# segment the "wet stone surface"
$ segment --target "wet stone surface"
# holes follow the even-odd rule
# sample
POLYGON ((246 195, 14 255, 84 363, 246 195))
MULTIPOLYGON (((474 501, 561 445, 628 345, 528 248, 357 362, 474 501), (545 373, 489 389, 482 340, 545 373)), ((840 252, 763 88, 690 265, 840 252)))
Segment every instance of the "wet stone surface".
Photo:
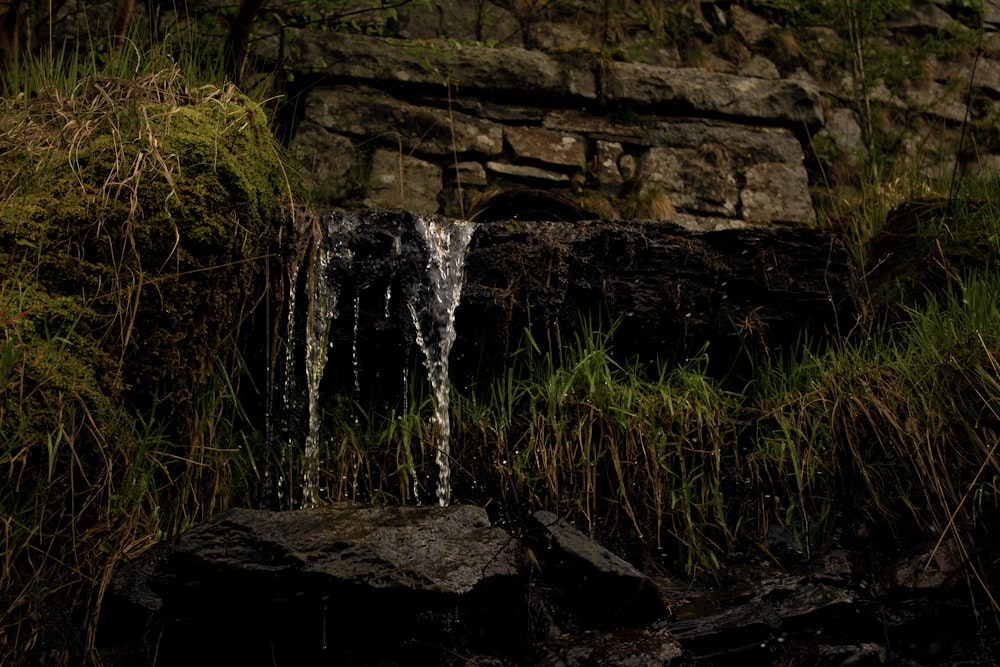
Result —
POLYGON ((482 667, 615 667, 690 666, 995 665, 1000 643, 996 614, 968 574, 960 546, 948 540, 889 557, 867 548, 833 546, 805 557, 770 540, 769 556, 746 554, 743 562, 689 581, 647 575, 549 512, 537 512, 516 536, 491 524, 484 509, 466 504, 447 507, 386 507, 343 503, 290 513, 232 509, 132 561, 116 573, 101 617, 105 664, 114 666, 207 664, 276 665, 478 665, 482 667))

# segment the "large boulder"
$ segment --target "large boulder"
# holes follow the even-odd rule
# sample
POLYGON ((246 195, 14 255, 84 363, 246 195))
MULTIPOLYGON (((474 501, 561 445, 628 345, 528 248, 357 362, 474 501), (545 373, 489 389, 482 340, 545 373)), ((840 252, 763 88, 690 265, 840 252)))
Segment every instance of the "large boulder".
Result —
POLYGON ((142 634, 133 622, 145 621, 156 631, 158 665, 205 664, 357 664, 391 659, 403 664, 435 664, 435 656, 445 650, 510 655, 525 652, 529 629, 527 610, 528 571, 515 538, 491 525, 484 510, 469 505, 444 508, 384 507, 345 503, 309 510, 278 512, 237 509, 226 511, 185 533, 175 544, 162 546, 118 570, 103 620, 106 643, 116 643, 142 634))
POLYGON ((105 604, 100 640, 137 663, 155 651, 157 665, 216 664, 264 665, 281 664, 443 664, 460 656, 493 656, 495 664, 522 664, 536 641, 585 628, 612 627, 624 622, 650 622, 664 617, 665 609, 652 580, 554 515, 538 512, 527 549, 518 538, 491 524, 484 509, 468 505, 444 507, 392 507, 341 503, 292 513, 241 509, 228 510, 183 534, 175 543, 160 545, 116 570, 105 604))

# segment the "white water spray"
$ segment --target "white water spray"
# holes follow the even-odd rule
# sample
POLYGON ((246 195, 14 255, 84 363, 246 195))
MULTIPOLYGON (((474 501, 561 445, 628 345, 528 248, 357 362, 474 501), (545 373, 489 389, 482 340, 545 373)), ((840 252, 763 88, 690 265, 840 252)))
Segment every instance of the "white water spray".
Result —
POLYGON ((416 341, 424 356, 424 363, 434 395, 435 405, 434 422, 437 428, 437 440, 435 455, 439 476, 436 492, 439 505, 448 506, 451 497, 450 478, 450 398, 449 355, 456 336, 454 321, 463 286, 465 255, 473 230, 472 223, 442 219, 417 217, 416 228, 423 238, 427 248, 426 282, 415 286, 413 297, 408 302, 416 333, 416 341))
MULTIPOLYGON (((287 415, 295 414, 304 406, 307 423, 301 471, 301 508, 314 507, 320 503, 320 458, 322 426, 320 391, 330 352, 333 327, 340 314, 342 290, 347 288, 334 276, 350 274, 355 261, 351 243, 354 231, 363 218, 348 216, 329 216, 311 230, 312 242, 289 271, 290 283, 284 405, 287 415), (302 276, 304 298, 296 298, 302 276), (303 378, 305 387, 299 387, 296 378, 303 378), (302 331, 301 340, 297 340, 296 331, 302 331)), ((439 472, 436 494, 439 505, 446 506, 450 501, 450 396, 449 355, 455 339, 455 314, 463 287, 465 254, 472 235, 473 224, 436 217, 417 217, 414 229, 426 248, 427 259, 424 271, 405 289, 406 305, 414 324, 416 344, 420 347, 434 398, 435 461, 439 472)), ((359 347, 361 298, 358 292, 349 306, 354 315, 350 351, 355 394, 361 390, 359 347)), ((391 281, 384 292, 384 316, 390 318, 393 293, 391 281)), ((407 412, 409 372, 403 367, 403 415, 407 412)), ((395 236, 391 250, 398 256, 403 252, 402 237, 395 236)), ((286 480, 280 479, 278 497, 284 497, 286 480)), ((291 447, 294 428, 289 425, 287 446, 291 447)), ((410 470, 416 495, 417 477, 415 467, 410 470)))

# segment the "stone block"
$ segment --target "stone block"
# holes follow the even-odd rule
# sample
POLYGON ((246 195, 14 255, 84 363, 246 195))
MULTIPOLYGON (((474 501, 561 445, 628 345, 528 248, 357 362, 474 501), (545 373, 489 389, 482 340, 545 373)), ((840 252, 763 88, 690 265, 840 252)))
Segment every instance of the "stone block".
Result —
POLYGON ((404 208, 421 213, 435 213, 440 207, 438 197, 442 189, 442 169, 437 165, 397 152, 381 149, 374 151, 368 193, 364 205, 376 208, 404 208))
POLYGON ((453 152, 498 155, 502 148, 503 136, 501 128, 494 123, 465 114, 432 107, 411 104, 382 93, 343 89, 320 88, 311 93, 306 104, 306 117, 328 131, 360 137, 375 137, 397 141, 409 152, 431 156, 451 156, 453 152))
POLYGON ((625 180, 618 166, 618 160, 623 154, 623 148, 620 143, 599 140, 595 143, 597 148, 596 163, 596 177, 601 189, 610 192, 618 192, 624 184, 625 180))
POLYGON ((568 183, 570 180, 569 176, 563 173, 554 172, 535 167, 524 165, 514 165, 493 161, 486 163, 486 168, 490 171, 503 175, 528 180, 538 180, 552 182, 563 182, 568 183))
POLYGON ((776 223, 809 224, 815 223, 815 213, 808 190, 808 178, 804 166, 775 163, 762 163, 747 169, 745 176, 746 184, 740 195, 743 217, 747 222, 755 224, 772 224, 776 223))
POLYGON ((357 177, 361 170, 361 161, 353 143, 347 138, 333 133, 311 121, 306 121, 299 128, 290 146, 291 155, 302 168, 302 182, 311 192, 316 201, 328 204, 334 204, 348 197, 357 186, 357 177))
POLYGON ((507 127, 504 131, 505 138, 517 157, 558 165, 577 166, 586 161, 586 147, 583 137, 544 129, 523 127, 507 127))
POLYGON ((739 203, 739 190, 734 171, 723 146, 718 144, 706 144, 702 149, 654 147, 641 157, 639 166, 640 198, 650 197, 658 190, 666 193, 677 208, 687 212, 732 217, 736 217, 739 203))

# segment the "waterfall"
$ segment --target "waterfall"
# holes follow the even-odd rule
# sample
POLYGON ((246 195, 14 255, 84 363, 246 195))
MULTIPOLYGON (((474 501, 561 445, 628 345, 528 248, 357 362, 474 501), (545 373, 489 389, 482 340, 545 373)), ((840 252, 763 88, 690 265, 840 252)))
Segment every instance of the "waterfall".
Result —
POLYGON ((436 430, 435 460, 439 475, 436 493, 439 505, 446 506, 450 501, 450 396, 449 355, 456 336, 454 321, 463 286, 465 255, 472 236, 473 224, 466 222, 435 218, 418 217, 416 221, 417 230, 424 240, 428 253, 426 268, 426 281, 416 284, 407 303, 414 323, 416 341, 424 356, 424 363, 434 396, 434 413, 433 420, 436 430))
MULTIPOLYGON (((357 397, 378 388, 378 374, 386 361, 364 356, 381 350, 377 341, 389 320, 403 336, 402 350, 387 353, 407 359, 414 343, 419 349, 433 395, 434 412, 431 418, 434 456, 438 474, 436 497, 442 507, 450 503, 450 396, 449 357, 455 338, 455 314, 463 288, 465 257, 474 225, 437 216, 386 215, 371 211, 329 215, 298 231, 295 257, 286 274, 289 282, 284 393, 285 423, 281 471, 298 438, 303 438, 300 504, 287 495, 289 506, 314 507, 321 501, 320 468, 323 432, 324 398, 320 394, 334 386, 357 397), (375 373, 371 379, 362 377, 362 367, 375 373), (408 338, 409 322, 413 325, 412 338, 408 338), (375 331, 376 339, 365 339, 375 331)), ((409 366, 402 361, 404 415, 408 398, 409 366)), ((285 502, 289 481, 281 477, 278 484, 279 502, 285 502)), ((417 473, 415 466, 410 471, 416 495, 417 473)))
POLYGON ((297 318, 295 293, 298 289, 298 275, 305 268, 305 292, 307 299, 303 337, 304 357, 305 395, 307 410, 307 427, 303 455, 301 508, 315 507, 319 502, 319 470, 322 417, 320 406, 320 386, 326 369, 332 323, 339 316, 338 305, 341 287, 330 275, 329 267, 333 259, 350 266, 354 254, 346 238, 357 223, 349 219, 324 218, 322 222, 328 225, 325 229, 319 224, 311 229, 309 251, 291 271, 287 341, 285 401, 287 410, 295 409, 296 343, 294 336, 297 318), (324 237, 328 235, 332 238, 328 243, 324 237))

